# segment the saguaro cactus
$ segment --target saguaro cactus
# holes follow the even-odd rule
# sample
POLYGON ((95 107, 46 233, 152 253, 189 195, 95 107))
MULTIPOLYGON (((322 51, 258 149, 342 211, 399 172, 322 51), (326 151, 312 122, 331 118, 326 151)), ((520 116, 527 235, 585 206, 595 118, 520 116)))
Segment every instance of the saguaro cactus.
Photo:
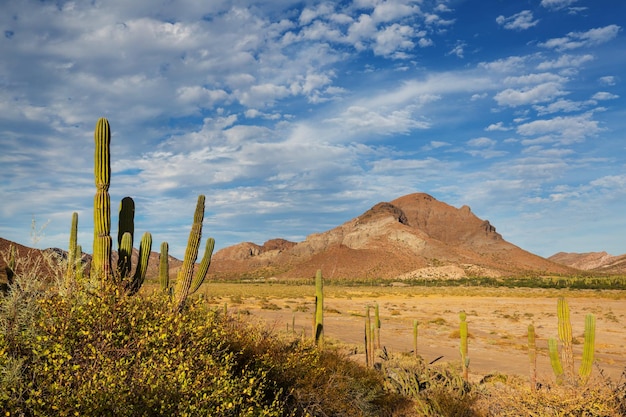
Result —
POLYGON ((418 355, 418 320, 414 320, 413 323, 413 348, 414 356, 417 357, 418 355))
POLYGON ((460 328, 459 326, 460 334, 460 349, 462 370, 464 379, 468 380, 469 357, 468 356, 468 328, 466 318, 466 313, 462 310, 459 315, 460 319, 460 328))
POLYGON ((370 311, 370 305, 366 306, 365 327, 365 344, 366 366, 370 367, 374 365, 374 355, 373 348, 374 346, 372 340, 372 325, 370 311))
POLYGON ((381 347, 380 334, 381 324, 379 308, 379 306, 377 302, 375 305, 374 321, 375 335, 376 342, 376 346, 379 350, 381 347))
POLYGON ((323 282, 322 272, 319 268, 316 273, 315 282, 315 300, 314 333, 315 342, 319 346, 323 345, 324 317, 324 311, 323 313, 324 305, 323 282))
POLYGON ((583 384, 587 382, 591 374, 593 361, 594 361, 595 343, 595 328, 596 322, 594 314, 587 314, 585 318, 585 322, 584 341, 582 361, 579 370, 579 375, 583 384))
POLYGON ((536 390, 536 357, 537 359, 536 350, 536 340, 535 328, 531 323, 528 327, 528 350, 530 365, 530 385, 532 390, 536 390))
POLYGON ((168 253, 169 247, 167 242, 162 242, 160 247, 159 270, 159 281, 162 292, 169 292, 169 258, 168 253))
POLYGON ((94 133, 95 148, 94 167, 94 173, 96 189, 96 193, 94 199, 94 237, 91 276, 103 280, 110 278, 111 254, 112 243, 110 233, 111 220, 110 211, 110 197, 108 192, 110 184, 110 126, 108 120, 104 118, 100 118, 97 122, 94 133))
MULTIPOLYGON (((205 200, 205 195, 199 195, 194 215, 194 219, 190 233, 184 259, 183 264, 178 274, 177 279, 175 295, 176 299, 176 311, 181 312, 188 297, 191 293, 192 282, 195 263, 198 255, 202 231, 202 225, 204 216, 205 200)), ((206 263, 206 271, 203 267, 199 272, 203 272, 205 275, 199 274, 193 287, 197 289, 206 277, 214 244, 211 237, 206 246, 205 254, 201 263, 206 263)))

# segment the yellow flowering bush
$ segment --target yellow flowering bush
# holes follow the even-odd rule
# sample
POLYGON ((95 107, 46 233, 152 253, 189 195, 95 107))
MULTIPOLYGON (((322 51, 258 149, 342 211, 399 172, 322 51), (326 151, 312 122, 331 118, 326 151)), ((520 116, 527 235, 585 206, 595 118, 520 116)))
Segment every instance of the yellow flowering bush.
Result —
POLYGON ((158 294, 129 297, 114 287, 91 290, 87 286, 70 291, 57 291, 50 285, 42 292, 41 287, 29 294, 16 287, 0 302, 0 409, 9 415, 48 416, 75 416, 82 415, 115 416, 369 416, 385 414, 394 407, 395 396, 386 392, 379 374, 355 364, 333 351, 320 351, 310 342, 297 339, 285 340, 263 329, 243 323, 197 300, 190 302, 182 314, 172 313, 171 302, 167 296, 158 294))

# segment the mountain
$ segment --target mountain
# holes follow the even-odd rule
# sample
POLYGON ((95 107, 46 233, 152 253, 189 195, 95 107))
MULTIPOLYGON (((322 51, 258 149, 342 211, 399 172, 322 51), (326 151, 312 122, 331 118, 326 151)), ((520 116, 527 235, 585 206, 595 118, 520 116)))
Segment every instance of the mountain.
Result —
POLYGON ((528 252, 506 241, 487 220, 483 220, 474 215, 468 205, 457 209, 422 192, 404 196, 390 202, 380 202, 359 216, 325 232, 310 235, 302 242, 291 242, 279 239, 269 241, 262 245, 246 242, 223 249, 214 254, 210 273, 215 278, 222 278, 246 276, 252 278, 265 277, 292 278, 313 276, 320 267, 327 278, 363 279, 376 278, 395 279, 418 278, 455 278, 477 276, 503 277, 528 273, 539 274, 569 274, 577 272, 574 268, 556 263, 528 252))
POLYGON ((605 252, 572 253, 560 252, 549 257, 548 259, 554 262, 574 268, 587 271, 611 274, 626 274, 626 254, 615 256, 611 255, 605 252))

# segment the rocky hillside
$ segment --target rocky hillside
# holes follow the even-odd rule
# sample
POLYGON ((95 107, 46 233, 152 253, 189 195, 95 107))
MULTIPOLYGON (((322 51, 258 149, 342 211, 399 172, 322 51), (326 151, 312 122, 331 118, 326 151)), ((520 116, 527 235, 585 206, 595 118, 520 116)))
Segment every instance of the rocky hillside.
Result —
POLYGON ((626 254, 617 256, 611 255, 605 252, 572 253, 560 252, 549 257, 548 259, 554 262, 574 268, 587 271, 611 274, 626 274, 626 254))
POLYGON ((278 239, 269 241, 262 245, 246 242, 220 250, 215 254, 210 273, 213 277, 220 278, 244 276, 290 278, 313 276, 319 267, 327 278, 365 279, 370 278, 403 279, 417 277, 440 278, 456 278, 468 276, 507 276, 528 273, 574 273, 573 269, 530 253, 504 240, 491 223, 475 216, 467 205, 457 209, 426 194, 418 193, 408 195, 389 202, 381 202, 357 217, 333 229, 308 236, 305 241, 296 243, 278 239))

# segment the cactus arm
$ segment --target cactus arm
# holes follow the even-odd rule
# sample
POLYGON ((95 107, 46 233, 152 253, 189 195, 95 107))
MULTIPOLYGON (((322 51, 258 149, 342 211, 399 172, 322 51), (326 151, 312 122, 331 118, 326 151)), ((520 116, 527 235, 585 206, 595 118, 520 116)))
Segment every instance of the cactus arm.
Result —
POLYGON ((146 274, 152 245, 152 237, 149 232, 145 232, 142 237, 141 242, 140 240, 139 255, 137 265, 132 281, 129 288, 129 294, 132 295, 137 293, 141 287, 145 279, 146 274))
POLYGON ((585 318, 585 326, 584 339, 583 354, 580 368, 579 369, 579 373, 582 383, 586 383, 591 375, 592 367, 594 359, 595 343, 595 332, 596 320, 594 314, 587 314, 585 318))
POLYGON ((558 351, 557 340, 551 337, 548 341, 549 354, 551 366, 556 377, 557 384, 561 384, 563 381, 563 375, 564 373, 561 361, 559 355, 558 351))
POLYGON ((315 332, 314 332, 316 344, 319 346, 323 344, 324 316, 323 313, 324 304, 323 281, 322 272, 320 268, 316 273, 315 282, 315 332))
POLYGON ((94 237, 93 254, 91 276, 104 280, 110 278, 111 254, 111 248, 110 225, 111 221, 110 212, 110 197, 108 191, 110 184, 110 126, 106 118, 100 118, 97 123, 94 133, 95 148, 94 163, 94 173, 96 189, 96 193, 94 199, 94 237))
POLYGON ((570 318, 570 313, 567 301, 562 296, 557 301, 558 333, 560 341, 561 339, 562 345, 561 357, 565 373, 568 378, 572 379, 574 375, 573 350, 572 343, 572 330, 570 318))
POLYGON ((72 214, 69 243, 68 252, 67 262, 66 279, 70 279, 75 273, 74 269, 76 260, 77 248, 77 241, 78 219, 78 213, 74 212, 72 214))
POLYGON ((215 240, 212 238, 208 238, 206 244, 205 251, 197 272, 192 282, 190 290, 190 295, 196 292, 204 281, 208 272, 211 261, 212 254, 214 250, 215 244, 215 240))
POLYGON ((193 276, 194 265, 198 255, 202 229, 202 224, 204 216, 205 199, 205 195, 199 195, 194 215, 194 219, 190 233, 182 267, 178 273, 176 287, 176 311, 182 312, 185 303, 189 293, 193 276))
POLYGON ((132 236, 130 232, 125 232, 119 242, 118 255, 118 263, 117 265, 119 278, 121 282, 125 282, 126 279, 130 276, 131 268, 132 246, 132 236))
POLYGON ((169 260, 168 251, 169 247, 167 242, 162 242, 161 245, 159 264, 159 281, 161 289, 166 294, 169 290, 169 260))
POLYGON ((83 278, 83 273, 82 252, 82 246, 80 245, 76 245, 76 249, 75 270, 75 275, 77 280, 79 280, 83 278))

